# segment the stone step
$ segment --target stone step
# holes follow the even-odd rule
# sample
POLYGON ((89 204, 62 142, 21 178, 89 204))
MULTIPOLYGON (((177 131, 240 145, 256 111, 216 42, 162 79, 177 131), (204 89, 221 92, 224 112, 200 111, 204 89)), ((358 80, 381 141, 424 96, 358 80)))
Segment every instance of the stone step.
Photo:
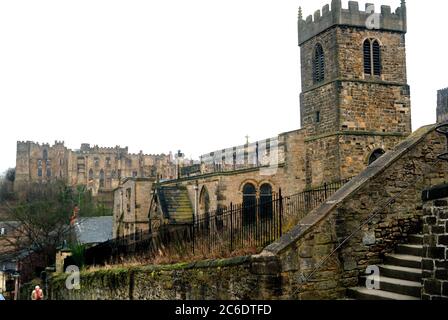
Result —
POLYGON ((398 300, 402 301, 413 300, 418 300, 420 299, 412 296, 399 294, 381 290, 374 290, 368 289, 364 287, 355 287, 347 289, 347 293, 348 297, 359 300, 398 300))
POLYGON ((423 235, 419 234, 413 234, 408 236, 408 240, 409 244, 417 244, 422 245, 423 243, 423 235))
POLYGON ((379 266, 380 270, 380 275, 382 276, 399 279, 418 282, 421 283, 422 277, 422 270, 419 268, 410 268, 391 265, 381 265, 379 266))
POLYGON ((401 244, 397 246, 396 251, 397 254, 409 255, 418 256, 423 256, 423 245, 415 244, 401 244))
POLYGON ((421 264, 422 258, 417 256, 410 255, 396 254, 386 254, 385 257, 385 264, 404 267, 413 268, 421 268, 421 264))
MULTIPOLYGON (((421 298, 421 290, 422 286, 420 282, 417 282, 399 279, 391 278, 383 276, 380 276, 378 280, 379 280, 380 290, 409 296, 413 296, 417 298, 421 298)), ((367 280, 373 281, 374 277, 373 275, 364 278, 363 283, 367 280)))

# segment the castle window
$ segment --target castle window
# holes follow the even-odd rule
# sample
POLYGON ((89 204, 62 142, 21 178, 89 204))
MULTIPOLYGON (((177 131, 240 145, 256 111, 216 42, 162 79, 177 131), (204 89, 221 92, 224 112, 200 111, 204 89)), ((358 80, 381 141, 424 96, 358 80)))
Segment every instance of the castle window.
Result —
POLYGON ((138 172, 137 171, 133 171, 132 175, 134 178, 138 176, 138 172))
POLYGON ((325 77, 325 63, 324 52, 322 47, 321 44, 317 44, 315 48, 313 60, 313 80, 315 84, 324 81, 325 77))
POLYGON ((100 188, 104 188, 105 186, 105 175, 104 170, 101 170, 100 173, 100 181, 99 179, 100 188))
POLYGON ((50 160, 47 160, 46 163, 46 175, 47 177, 51 177, 51 164, 50 160))
POLYGON ((38 162, 38 177, 42 177, 43 172, 42 169, 42 162, 40 159, 38 162))
POLYGON ((91 168, 89 171, 89 180, 93 180, 94 176, 93 170, 91 168))
POLYGON ((99 158, 94 158, 94 164, 95 166, 99 166, 99 158))
POLYGON ((315 115, 315 119, 316 123, 320 123, 321 119, 320 115, 320 111, 317 111, 315 115))
POLYGON ((45 148, 45 150, 43 150, 43 158, 45 161, 48 157, 48 152, 45 148))
POLYGON ((379 41, 375 39, 366 39, 363 44, 364 62, 364 73, 371 76, 380 76, 382 67, 381 64, 381 47, 379 41))

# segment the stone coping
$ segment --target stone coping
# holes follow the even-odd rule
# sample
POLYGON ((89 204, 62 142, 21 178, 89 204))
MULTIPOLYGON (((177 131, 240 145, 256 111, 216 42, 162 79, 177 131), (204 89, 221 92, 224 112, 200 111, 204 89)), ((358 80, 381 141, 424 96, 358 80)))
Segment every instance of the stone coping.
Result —
POLYGON ((309 214, 297 225, 289 232, 273 243, 267 246, 263 252, 266 254, 279 254, 302 238, 324 219, 340 204, 358 191, 361 187, 383 172, 417 144, 425 138, 425 136, 435 130, 437 125, 432 125, 424 126, 413 133, 393 150, 384 155, 368 167, 356 177, 346 184, 340 189, 324 203, 309 214))
MULTIPOLYGON (((177 179, 170 180, 161 182, 158 184, 161 186, 173 185, 173 184, 191 181, 216 177, 243 174, 258 171, 264 168, 269 168, 270 166, 268 165, 264 165, 266 166, 261 166, 250 168, 239 169, 230 171, 215 172, 202 174, 196 176, 184 177, 177 179)), ((279 163, 278 166, 280 168, 285 167, 285 163, 279 163)))
MULTIPOLYGON (((107 269, 87 270, 81 271, 81 275, 86 276, 94 276, 97 274, 108 273, 113 274, 127 272, 150 272, 173 271, 212 268, 223 268, 241 265, 249 263, 253 260, 254 256, 240 256, 231 258, 224 259, 204 260, 164 265, 154 265, 132 266, 126 267, 118 266, 114 268, 107 269)), ((57 273, 54 277, 55 280, 65 280, 70 274, 62 273, 57 273)))
POLYGON ((395 132, 386 132, 364 131, 356 131, 348 130, 346 131, 336 131, 332 133, 323 134, 321 135, 305 139, 305 142, 310 142, 321 139, 336 136, 345 136, 349 135, 354 136, 369 136, 376 135, 374 136, 393 137, 405 137, 409 135, 405 133, 395 132))
POLYGON ((352 83, 373 84, 393 86, 400 86, 398 87, 408 86, 408 84, 394 81, 390 81, 373 79, 366 79, 348 78, 344 78, 339 77, 331 79, 325 81, 321 83, 314 84, 307 89, 303 90, 301 94, 305 94, 309 92, 313 91, 321 87, 326 86, 331 84, 340 85, 343 83, 347 82, 352 83))

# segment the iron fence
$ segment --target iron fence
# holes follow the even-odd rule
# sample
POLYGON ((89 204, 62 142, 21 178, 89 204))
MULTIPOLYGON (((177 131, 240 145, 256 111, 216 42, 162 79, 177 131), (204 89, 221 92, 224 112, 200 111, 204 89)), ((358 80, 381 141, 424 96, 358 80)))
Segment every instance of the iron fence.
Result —
POLYGON ((118 262, 121 258, 135 256, 149 258, 162 255, 174 255, 179 257, 191 255, 218 256, 223 257, 239 249, 252 248, 256 249, 267 245, 282 236, 284 222, 292 218, 299 220, 312 210, 321 204, 349 180, 349 179, 334 183, 326 184, 319 188, 312 189, 289 196, 283 197, 280 191, 268 198, 264 197, 248 202, 237 204, 231 204, 227 207, 221 207, 217 210, 195 218, 193 223, 181 225, 163 225, 157 230, 141 232, 125 237, 120 237, 97 245, 85 251, 85 264, 90 265, 101 265, 107 262, 111 263, 118 262))

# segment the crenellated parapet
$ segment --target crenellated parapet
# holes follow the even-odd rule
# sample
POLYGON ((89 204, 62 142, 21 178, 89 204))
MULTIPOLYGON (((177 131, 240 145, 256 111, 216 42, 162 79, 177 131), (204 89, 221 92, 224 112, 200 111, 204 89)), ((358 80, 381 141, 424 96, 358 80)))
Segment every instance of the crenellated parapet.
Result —
POLYGON ((360 10, 358 2, 349 0, 348 9, 342 8, 341 0, 332 0, 330 10, 330 5, 325 5, 321 10, 317 10, 314 15, 310 15, 305 19, 303 19, 302 10, 299 9, 298 25, 299 45, 300 45, 322 32, 336 25, 342 25, 355 27, 370 28, 373 30, 383 30, 401 32, 406 33, 407 29, 407 25, 406 2, 402 0, 401 5, 393 13, 390 6, 383 5, 380 12, 375 12, 375 5, 367 3, 365 7, 365 11, 360 10))
POLYGON ((87 143, 83 143, 82 145, 81 143, 81 148, 78 150, 82 153, 95 153, 102 154, 117 153, 121 153, 128 154, 128 147, 123 148, 117 145, 118 146, 112 147, 101 147, 97 145, 91 146, 91 145, 87 143))

